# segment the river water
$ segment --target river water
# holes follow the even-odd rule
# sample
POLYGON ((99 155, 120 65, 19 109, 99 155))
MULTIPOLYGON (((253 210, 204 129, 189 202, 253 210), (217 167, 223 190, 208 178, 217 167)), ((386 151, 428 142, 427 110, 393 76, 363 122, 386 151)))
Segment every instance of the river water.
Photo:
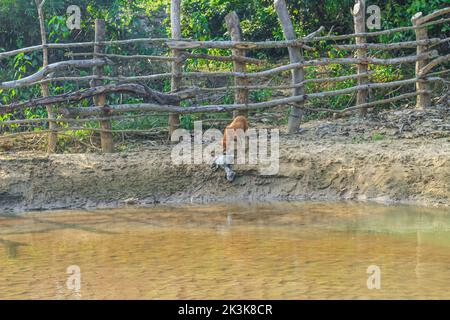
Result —
POLYGON ((276 299, 420 299, 450 299, 450 209, 428 209, 404 206, 384 206, 367 204, 282 202, 259 204, 233 204, 174 206, 88 211, 66 211, 31 213, 14 216, 0 216, 0 299, 276 299))

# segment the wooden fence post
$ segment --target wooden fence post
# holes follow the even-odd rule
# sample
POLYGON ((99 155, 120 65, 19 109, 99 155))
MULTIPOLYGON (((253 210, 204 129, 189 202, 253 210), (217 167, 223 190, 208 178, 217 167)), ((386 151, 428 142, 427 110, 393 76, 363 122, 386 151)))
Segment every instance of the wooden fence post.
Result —
MULTIPOLYGON (((417 96, 416 107, 422 109, 429 107, 431 103, 431 97, 429 93, 422 93, 417 96)), ((415 29, 416 39, 417 41, 422 40, 428 40, 428 32, 426 28, 419 28, 415 29)), ((416 91, 430 91, 430 85, 423 79, 422 79, 416 83, 416 91)), ((416 66, 415 70, 417 79, 421 77, 420 70, 428 64, 428 60, 421 60, 416 62, 416 66)), ((421 25, 420 20, 423 15, 421 11, 412 17, 412 24, 416 27, 421 25)), ((417 45, 417 55, 425 53, 428 49, 428 45, 417 45)))
MULTIPOLYGON (((45 26, 45 22, 43 8, 46 0, 35 0, 36 4, 38 8, 38 13, 40 26, 41 40, 43 47, 43 67, 45 68, 49 63, 49 57, 48 48, 46 47, 47 41, 45 26)), ((57 134, 55 131, 51 131, 48 135, 48 139, 47 150, 48 153, 55 153, 57 148, 57 134)), ((41 86, 42 97, 46 97, 50 96, 49 86, 48 83, 42 83, 41 86)), ((47 113, 49 119, 55 119, 55 114, 52 106, 46 106, 47 113)), ((54 130, 57 128, 57 124, 53 121, 49 121, 49 130, 54 130)))
MULTIPOLYGON (((177 59, 172 63, 171 92, 175 92, 179 91, 182 87, 182 76, 183 68, 182 55, 182 51, 178 49, 172 49, 173 57, 177 59)), ((182 39, 181 26, 181 0, 171 0, 171 9, 170 13, 171 23, 171 37, 174 39, 182 39)), ((169 141, 172 134, 180 125, 180 118, 178 113, 169 113, 169 141)), ((175 104, 175 105, 179 106, 179 103, 175 104)))
MULTIPOLYGON (((293 25, 288 12, 285 0, 275 0, 274 5, 278 15, 286 40, 293 40, 297 39, 293 25)), ((293 106, 289 117, 288 128, 288 133, 295 133, 298 131, 303 113, 302 108, 305 102, 302 101, 293 106)), ((288 47, 291 64, 292 63, 296 63, 303 62, 303 55, 301 49, 297 47, 288 47)), ((293 84, 297 84, 303 81, 305 77, 304 68, 297 68, 292 71, 292 80, 293 84)), ((293 96, 301 96, 305 94, 305 90, 303 86, 293 89, 293 96)))
MULTIPOLYGON (((95 19, 95 35, 94 56, 93 54, 94 59, 98 58, 98 54, 104 53, 104 46, 97 43, 105 41, 106 25, 105 20, 99 19, 95 19)), ((101 138, 101 143, 103 153, 113 153, 114 151, 113 135, 112 132, 106 132, 102 131, 100 134, 101 138)), ((106 94, 101 94, 94 97, 94 104, 98 106, 106 106, 106 94)), ((101 120, 100 125, 101 129, 106 130, 112 130, 112 125, 110 120, 101 120)), ((103 67, 104 66, 94 67, 93 72, 95 76, 103 76, 104 72, 103 67)), ((91 82, 91 87, 94 87, 102 85, 102 81, 97 79, 91 82)))
MULTIPOLYGON (((356 34, 365 33, 366 31, 366 7, 365 0, 356 0, 356 2, 352 12, 354 19, 354 28, 356 34)), ((356 105, 360 105, 368 103, 368 90, 359 90, 357 93, 356 105)), ((367 48, 359 48, 356 50, 357 58, 362 59, 367 59, 367 48)), ((368 71, 368 64, 357 64, 357 74, 366 74, 368 71)), ((369 82, 367 76, 358 78, 358 85, 365 85, 369 82)), ((355 40, 357 45, 360 44, 366 44, 366 37, 356 37, 355 40)), ((365 116, 367 112, 367 108, 363 108, 359 111, 361 116, 365 116)))
MULTIPOLYGON (((232 42, 237 42, 242 41, 241 32, 240 21, 237 13, 233 11, 226 16, 225 19, 229 33, 230 33, 232 42)), ((247 104, 249 101, 249 91, 246 89, 237 89, 235 92, 235 104, 247 104)), ((233 64, 234 66, 234 72, 238 72, 243 73, 247 72, 247 67, 245 62, 234 60, 233 64)), ((248 86, 248 79, 240 77, 235 77, 235 86, 248 86)), ((232 55, 238 57, 245 57, 247 51, 240 49, 232 49, 232 55)), ((240 110, 242 111, 234 111, 233 114, 234 117, 241 115, 248 117, 248 111, 240 110)))

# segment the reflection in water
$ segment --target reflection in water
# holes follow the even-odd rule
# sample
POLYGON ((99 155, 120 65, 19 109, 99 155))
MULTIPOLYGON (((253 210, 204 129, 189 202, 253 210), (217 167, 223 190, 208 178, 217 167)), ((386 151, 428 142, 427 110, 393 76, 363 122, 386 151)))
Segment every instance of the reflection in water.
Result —
POLYGON ((0 217, 0 245, 6 249, 0 251, 0 298, 75 299, 80 296, 67 288, 68 266, 80 266, 81 273, 81 299, 125 298, 156 299, 241 299, 297 299, 338 298, 352 299, 371 298, 450 298, 450 215, 449 211, 397 206, 393 207, 335 203, 271 203, 256 205, 227 205, 171 207, 165 206, 142 209, 101 210, 97 211, 36 213, 12 217, 0 217), (367 268, 372 265, 379 266, 381 271, 381 290, 367 289, 367 268))

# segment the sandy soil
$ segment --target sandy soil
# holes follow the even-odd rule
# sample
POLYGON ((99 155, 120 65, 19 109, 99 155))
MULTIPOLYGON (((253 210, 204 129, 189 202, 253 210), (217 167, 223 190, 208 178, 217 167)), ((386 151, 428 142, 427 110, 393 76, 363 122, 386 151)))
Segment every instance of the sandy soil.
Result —
POLYGON ((91 154, 66 154, 48 155, 41 153, 0 153, 0 212, 63 208, 114 207, 125 205, 148 205, 158 203, 230 201, 281 200, 340 200, 377 201, 385 203, 405 203, 429 206, 450 206, 450 117, 447 109, 420 111, 411 109, 395 112, 372 113, 364 121, 354 117, 324 121, 312 121, 303 125, 299 133, 291 135, 281 134, 281 154, 279 175, 271 176, 260 176, 257 166, 241 165, 234 166, 238 176, 234 183, 225 182, 223 171, 213 172, 208 165, 192 165, 174 166, 171 161, 171 147, 141 145, 128 152, 109 155, 91 154))

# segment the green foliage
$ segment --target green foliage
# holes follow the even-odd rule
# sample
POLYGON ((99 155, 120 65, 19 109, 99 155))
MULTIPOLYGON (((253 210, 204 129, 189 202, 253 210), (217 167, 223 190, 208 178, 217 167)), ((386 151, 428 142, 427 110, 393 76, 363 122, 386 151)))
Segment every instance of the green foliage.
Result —
POLYGON ((372 136, 372 141, 380 141, 384 139, 384 136, 382 134, 378 133, 373 133, 372 136))

